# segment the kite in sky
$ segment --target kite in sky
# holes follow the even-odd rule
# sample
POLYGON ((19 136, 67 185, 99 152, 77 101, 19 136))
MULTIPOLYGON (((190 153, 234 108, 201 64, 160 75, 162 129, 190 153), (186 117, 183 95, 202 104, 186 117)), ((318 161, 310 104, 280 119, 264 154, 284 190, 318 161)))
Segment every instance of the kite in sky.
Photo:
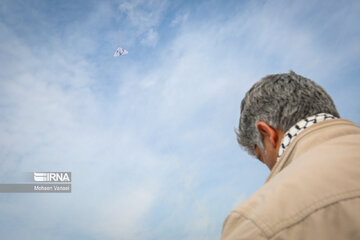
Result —
POLYGON ((128 51, 125 49, 124 49, 119 46, 116 50, 113 56, 116 57, 117 57, 128 54, 128 51))

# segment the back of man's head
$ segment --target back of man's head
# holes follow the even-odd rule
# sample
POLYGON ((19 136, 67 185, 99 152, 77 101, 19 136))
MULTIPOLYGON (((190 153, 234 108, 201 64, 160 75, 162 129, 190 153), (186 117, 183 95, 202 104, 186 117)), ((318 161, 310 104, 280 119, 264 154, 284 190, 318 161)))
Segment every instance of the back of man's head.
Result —
POLYGON ((256 145, 263 149, 262 137, 255 125, 261 121, 265 122, 275 128, 285 132, 299 121, 307 117, 320 113, 329 113, 336 117, 340 117, 335 106, 333 101, 327 92, 320 86, 313 81, 290 71, 290 73, 268 75, 253 85, 251 89, 247 92, 241 103, 241 115, 239 125, 237 132, 237 140, 250 154, 254 155, 254 149, 256 145))

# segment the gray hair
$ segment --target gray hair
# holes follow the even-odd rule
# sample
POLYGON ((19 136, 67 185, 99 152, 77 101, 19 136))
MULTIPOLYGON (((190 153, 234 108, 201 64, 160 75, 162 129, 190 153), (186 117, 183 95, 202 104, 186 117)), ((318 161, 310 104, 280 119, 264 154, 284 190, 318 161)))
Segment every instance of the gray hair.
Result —
POLYGON ((241 115, 239 123, 239 127, 236 131, 238 143, 242 146, 252 155, 254 155, 254 150, 256 145, 262 149, 264 149, 262 137, 256 126, 258 122, 263 121, 275 128, 285 132, 299 121, 307 117, 320 113, 329 113, 336 117, 340 117, 335 106, 333 101, 327 92, 320 86, 313 81, 290 71, 289 73, 269 75, 263 78, 252 86, 245 96, 241 103, 241 115))

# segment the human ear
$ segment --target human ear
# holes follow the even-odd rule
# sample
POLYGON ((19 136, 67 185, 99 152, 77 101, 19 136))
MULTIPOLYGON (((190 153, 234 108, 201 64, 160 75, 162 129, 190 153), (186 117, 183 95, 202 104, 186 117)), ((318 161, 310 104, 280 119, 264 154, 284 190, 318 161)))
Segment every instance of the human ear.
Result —
POLYGON ((257 123, 257 128, 262 136, 263 136, 264 141, 267 137, 268 138, 273 148, 276 148, 277 145, 278 135, 275 129, 270 126, 266 123, 262 121, 261 121, 257 123))

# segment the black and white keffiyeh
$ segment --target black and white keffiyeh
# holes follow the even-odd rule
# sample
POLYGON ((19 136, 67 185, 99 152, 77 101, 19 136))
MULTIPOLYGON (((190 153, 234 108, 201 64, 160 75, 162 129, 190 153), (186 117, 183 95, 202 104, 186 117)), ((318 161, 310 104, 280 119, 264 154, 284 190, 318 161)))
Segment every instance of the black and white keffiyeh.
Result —
POLYGON ((298 122, 293 126, 285 133, 280 146, 278 155, 277 160, 278 161, 281 156, 289 145, 295 138, 300 132, 316 123, 331 119, 337 118, 330 114, 324 113, 320 113, 315 115, 314 115, 302 120, 298 122))

